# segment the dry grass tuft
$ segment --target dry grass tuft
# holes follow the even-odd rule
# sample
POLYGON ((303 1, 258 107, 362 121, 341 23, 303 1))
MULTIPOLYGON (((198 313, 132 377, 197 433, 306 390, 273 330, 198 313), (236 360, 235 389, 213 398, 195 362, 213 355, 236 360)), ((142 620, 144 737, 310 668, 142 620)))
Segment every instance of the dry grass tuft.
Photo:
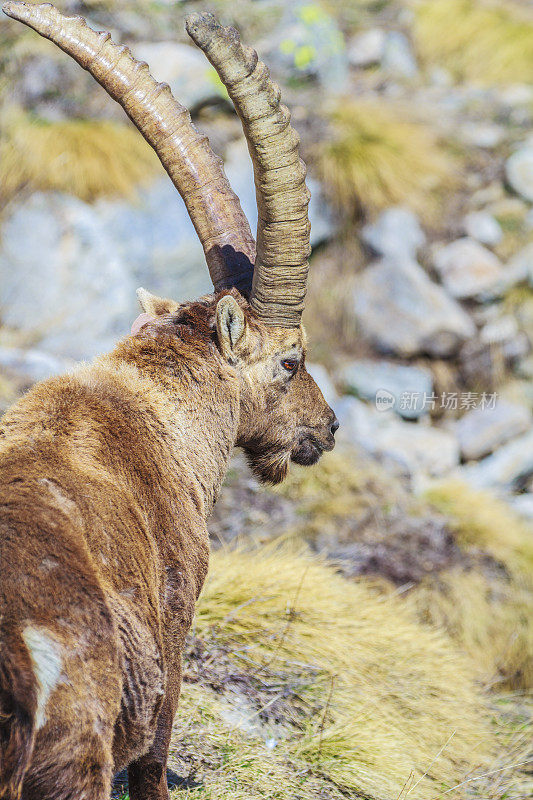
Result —
POLYGON ((422 620, 447 631, 454 642, 466 653, 470 655, 483 683, 491 687, 528 691, 533 687, 533 585, 524 578, 517 577, 493 576, 489 577, 478 570, 464 571, 458 568, 438 574, 438 578, 424 581, 411 592, 422 620))
MULTIPOLYGON (((209 798, 267 797, 280 799, 322 797, 338 797, 338 792, 370 798, 398 798, 408 781, 411 800, 426 800, 481 772, 504 768, 510 757, 520 761, 517 752, 503 754, 485 696, 476 687, 472 665, 453 648, 446 636, 416 622, 410 602, 393 595, 385 597, 368 581, 348 582, 318 560, 275 545, 258 551, 219 551, 213 555, 210 576, 199 605, 195 635, 208 642, 209 663, 217 664, 223 651, 232 666, 213 706, 204 692, 186 685, 175 747, 178 757, 193 730, 198 746, 211 752, 202 762, 203 786, 209 798), (247 722, 241 721, 250 699, 243 691, 245 673, 271 694, 272 701, 257 708, 249 705, 247 722), (270 718, 267 709, 288 696, 297 697, 295 713, 270 718), (248 748, 241 746, 243 732, 250 738, 248 748), (324 781, 321 793, 312 779, 324 781)), ((521 782, 517 770, 498 773, 498 791, 485 784, 479 794, 477 781, 470 783, 470 797, 502 798, 521 782)), ((449 798, 465 797, 462 788, 448 793, 449 798)))
POLYGON ((478 566, 474 569, 463 571, 457 569, 443 572, 414 589, 413 596, 422 618, 446 630, 457 644, 471 656, 485 683, 497 683, 514 689, 529 690, 533 689, 533 535, 531 529, 505 505, 486 493, 475 491, 458 481, 438 484, 428 492, 428 499, 441 511, 448 515, 455 529, 457 541, 465 552, 477 556, 478 566), (496 562, 483 566, 483 554, 491 556, 496 562))
POLYGON ((316 167, 331 202, 346 215, 358 214, 363 210, 373 212, 408 200, 410 206, 429 220, 436 211, 436 189, 450 183, 453 171, 451 158, 438 145, 436 137, 428 127, 407 121, 387 107, 376 103, 345 101, 334 110, 330 116, 331 134, 318 148, 316 154, 316 167))
POLYGON ((416 16, 415 32, 418 49, 423 58, 430 63, 438 62, 452 72, 456 79, 488 84, 511 82, 522 83, 533 83, 533 24, 512 4, 483 3, 475 0, 430 0, 419 7, 416 16))
POLYGON ((138 184, 154 174, 158 165, 157 158, 142 137, 132 127, 107 121, 75 120, 48 122, 21 113, 8 116, 0 132, 0 180, 2 200, 8 199, 23 188, 46 191, 53 190, 70 193, 86 201, 91 201, 101 196, 114 195, 132 196, 138 184))
POLYGON ((455 528, 458 542, 463 548, 472 547, 480 548, 491 555, 514 574, 533 575, 533 532, 530 525, 514 514, 507 505, 486 492, 474 490, 466 484, 458 481, 447 481, 434 485, 426 494, 428 500, 442 512, 450 517, 455 528))

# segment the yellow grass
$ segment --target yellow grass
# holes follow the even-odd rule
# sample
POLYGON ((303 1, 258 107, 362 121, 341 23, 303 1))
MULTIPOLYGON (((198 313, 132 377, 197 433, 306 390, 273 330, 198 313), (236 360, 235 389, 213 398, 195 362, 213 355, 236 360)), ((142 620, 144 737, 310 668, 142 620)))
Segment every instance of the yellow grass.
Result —
POLYGON ((463 547, 475 546, 489 553, 514 573, 533 576, 533 531, 531 526, 513 513, 510 508, 487 492, 477 491, 458 481, 447 481, 435 485, 425 494, 433 505, 451 517, 454 525, 458 542, 463 547))
POLYGON ((418 7, 415 28, 417 49, 425 60, 431 63, 437 62, 451 71, 457 79, 486 84, 503 83, 531 83, 533 79, 533 22, 513 4, 480 2, 482 0, 431 0, 418 7))
MULTIPOLYGON (((240 752, 235 740, 235 714, 247 707, 245 697, 230 692, 216 700, 233 706, 232 715, 210 707, 202 738, 195 708, 208 706, 205 696, 186 685, 182 695, 189 711, 183 709, 177 735, 187 741, 186 730, 196 730, 198 742, 212 747, 211 734, 226 748, 227 757, 207 758, 212 767, 202 770, 208 798, 270 797, 317 797, 302 785, 300 793, 295 787, 296 774, 302 783, 316 776, 345 792, 360 792, 361 796, 396 800, 408 782, 410 800, 428 800, 468 778, 503 766, 520 757, 519 752, 502 751, 485 697, 476 686, 472 664, 455 650, 446 636, 417 622, 409 600, 380 594, 369 581, 348 582, 318 560, 280 546, 255 551, 218 552, 213 555, 210 576, 199 605, 195 633, 218 647, 224 646, 237 672, 242 670, 271 683, 274 674, 281 697, 291 682, 300 681, 298 696, 305 713, 277 732, 277 745, 272 755, 258 733, 252 734, 253 750, 240 752), (272 777, 252 779, 256 771, 263 777, 267 764, 272 777)), ((501 790, 494 791, 483 781, 483 793, 476 791, 477 782, 471 783, 471 797, 499 798, 520 779, 516 770, 507 770, 501 790)), ((447 798, 465 797, 461 789, 448 793, 447 798)), ((258 719, 259 709, 249 717, 258 719)))
POLYGON ((454 169, 451 160, 438 145, 435 135, 427 126, 408 121, 384 105, 366 101, 355 101, 344 100, 330 115, 331 133, 318 148, 316 154, 316 167, 330 199, 340 210, 349 215, 357 213, 363 209, 374 213, 388 206, 408 201, 410 206, 427 218, 435 212, 436 197, 433 191, 449 182, 454 169))
POLYGON ((24 188, 35 190, 55 190, 69 193, 87 201, 108 195, 132 196, 137 185, 155 172, 158 163, 154 153, 137 131, 126 125, 107 121, 71 120, 50 123, 22 114, 15 114, 4 123, 0 132, 0 179, 1 193, 4 200, 24 188))
POLYGON ((485 493, 475 491, 457 482, 448 482, 436 486, 428 492, 428 497, 437 508, 448 515, 455 528, 456 538, 465 553, 478 561, 474 569, 450 570, 426 581, 414 590, 413 596, 422 618, 447 630, 455 642, 471 657, 485 683, 498 683, 515 689, 528 690, 533 689, 533 533, 529 525, 513 514, 507 506, 485 493), (483 564, 481 555, 488 553, 496 562, 483 564))
POLYGON ((493 687, 529 690, 533 687, 533 588, 525 579, 488 577, 478 570, 464 571, 457 569, 442 572, 436 580, 427 579, 412 594, 422 619, 447 631, 456 644, 466 653, 470 655, 483 683, 493 687))

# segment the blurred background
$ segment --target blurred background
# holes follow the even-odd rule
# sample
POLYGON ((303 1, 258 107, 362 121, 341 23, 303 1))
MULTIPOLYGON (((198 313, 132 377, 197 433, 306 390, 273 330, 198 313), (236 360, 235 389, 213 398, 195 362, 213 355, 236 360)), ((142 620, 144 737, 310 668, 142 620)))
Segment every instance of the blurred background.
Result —
MULTIPOLYGON (((291 109, 309 174, 313 250, 306 313, 310 368, 341 422, 338 448, 311 470, 292 469, 289 480, 276 490, 258 486, 237 453, 211 523, 213 566, 186 657, 184 693, 173 746, 176 796, 197 791, 210 798, 365 798, 390 800, 476 797, 489 800, 532 797, 531 695, 533 660, 533 6, 529 0, 344 0, 300 1, 56 0, 63 13, 80 13, 147 62, 155 78, 167 82, 219 154, 254 230, 256 222, 253 178, 241 126, 215 73, 184 33, 184 18, 193 10, 211 10, 257 48, 291 109)), ((137 315, 136 286, 185 301, 211 290, 203 253, 184 207, 158 161, 120 109, 80 66, 38 35, 3 16, 0 20, 0 413, 33 383, 111 348, 137 315)))

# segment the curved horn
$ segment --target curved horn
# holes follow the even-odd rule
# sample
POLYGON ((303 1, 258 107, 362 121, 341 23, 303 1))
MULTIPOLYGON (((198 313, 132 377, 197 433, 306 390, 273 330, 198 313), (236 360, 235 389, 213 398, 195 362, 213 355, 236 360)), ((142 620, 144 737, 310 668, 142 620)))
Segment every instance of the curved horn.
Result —
POLYGON ((299 325, 304 305, 310 248, 310 227, 307 210, 310 195, 305 184, 306 169, 298 154, 299 137, 290 125, 290 112, 280 102, 280 89, 270 79, 268 71, 253 49, 243 47, 236 29, 222 27, 211 13, 193 13, 187 17, 186 25, 189 35, 205 53, 224 83, 241 119, 253 163, 258 210, 257 253, 254 272, 251 304, 267 324, 291 327, 299 325))
POLYGON ((237 197, 232 190, 225 175, 221 160, 212 151, 205 136, 201 136, 193 125, 188 111, 174 99, 167 84, 157 83, 149 73, 147 65, 134 59, 127 47, 117 45, 111 41, 109 33, 93 31, 82 17, 65 17, 51 4, 32 5, 16 0, 10 0, 2 6, 6 14, 26 24, 56 44, 86 69, 123 108, 144 137, 154 149, 175 186, 181 194, 202 244, 215 290, 236 286, 245 296, 250 294, 255 253, 255 243, 237 197))

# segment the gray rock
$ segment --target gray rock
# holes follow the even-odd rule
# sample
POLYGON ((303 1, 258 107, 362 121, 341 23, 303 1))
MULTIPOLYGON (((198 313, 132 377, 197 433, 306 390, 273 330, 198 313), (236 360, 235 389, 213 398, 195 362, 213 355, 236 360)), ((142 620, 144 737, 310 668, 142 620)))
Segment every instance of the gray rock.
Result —
POLYGON ((515 437, 527 431, 531 425, 531 412, 523 406, 500 400, 491 407, 482 408, 478 407, 467 412, 456 424, 456 430, 461 450, 462 457, 466 460, 478 460, 490 454, 499 447, 515 437))
POLYGON ((399 256, 415 257, 418 251, 425 243, 426 238, 416 214, 406 207, 393 207, 382 212, 374 223, 364 226, 362 233, 362 240, 378 255, 395 257, 399 256))
POLYGON ((414 261, 406 259, 385 259, 369 266, 360 277, 354 296, 354 308, 357 320, 364 334, 383 351, 407 357, 425 353, 439 357, 445 357, 454 354, 463 342, 475 335, 475 326, 471 319, 455 301, 449 297, 441 287, 431 281, 422 268, 414 261))
POLYGON ((147 61, 151 73, 156 80, 168 83, 176 99, 189 109, 193 109, 212 101, 227 96, 216 77, 214 70, 203 54, 195 47, 175 42, 166 42, 136 42, 133 49, 136 59, 147 61))
POLYGON ((430 69, 429 75, 429 79, 432 86, 440 88, 449 88, 453 86, 454 80, 452 73, 448 70, 441 66, 435 66, 430 69))
POLYGON ((515 283, 524 280, 529 280, 530 285, 533 286, 533 242, 528 244, 511 258, 507 266, 506 271, 508 271, 515 275, 515 283))
POLYGON ((381 422, 383 424, 386 416, 393 417, 392 411, 378 416, 376 411, 362 401, 352 396, 344 396, 336 403, 335 412, 340 424, 339 432, 336 437, 344 443, 361 445, 367 451, 371 452, 374 445, 375 433, 381 422))
POLYGON ((503 268, 499 279, 489 288, 483 291, 478 298, 484 301, 489 300, 493 300, 501 297, 510 289, 517 284, 529 281, 533 286, 533 244, 529 244, 513 256, 503 268))
POLYGON ((122 261, 127 264, 133 284, 137 287, 141 285, 158 295, 169 296, 177 300, 190 300, 213 291, 201 245, 182 200, 170 181, 165 176, 154 182, 151 186, 139 192, 138 202, 134 204, 126 201, 101 201, 95 205, 95 209, 105 228, 106 234, 111 240, 122 261))
POLYGON ((456 298, 463 299, 482 298, 483 294, 492 290, 501 280, 504 274, 501 263, 496 256, 473 239, 468 237, 464 237, 444 246, 435 249, 433 264, 449 293, 456 298))
POLYGON ((490 345, 501 344, 511 341, 519 334, 519 329, 518 324, 514 316, 507 314, 498 317, 484 325, 480 332, 479 338, 482 343, 490 345))
POLYGON ((470 484, 478 488, 491 488, 508 489, 521 488, 533 474, 533 431, 528 432, 510 441, 491 455, 479 462, 462 468, 459 472, 470 484))
POLYGON ((418 69, 416 60, 410 43, 408 39, 402 32, 392 31, 387 34, 384 46, 383 54, 381 63, 384 70, 397 77, 412 78, 418 74, 418 69))
POLYGON ((135 287, 128 269, 96 209, 75 198, 66 195, 37 193, 13 207, 3 226, 0 250, 1 319, 5 325, 25 330, 42 349, 65 357, 86 358, 111 347, 117 337, 130 329, 135 287))
POLYGON ((340 379, 348 390, 365 399, 372 401, 377 409, 390 408, 404 418, 415 419, 429 412, 432 392, 432 377, 429 371, 415 367, 399 365, 392 362, 357 360, 345 365, 340 372, 340 379))
POLYGON ((336 411, 335 407, 338 399, 338 396, 333 383, 327 371, 323 365, 315 363, 306 363, 306 368, 309 373, 317 383, 327 403, 336 411))
POLYGON ((75 360, 57 358, 49 353, 33 349, 24 350, 17 348, 0 347, 0 367, 6 368, 34 382, 40 381, 55 375, 59 375, 69 371, 74 368, 76 364, 75 360))
POLYGON ((391 411, 378 412, 353 396, 340 399, 337 408, 337 415, 341 424, 339 432, 341 440, 361 447, 369 453, 390 464, 413 477, 428 476, 442 476, 454 469, 459 463, 459 447, 455 435, 451 432, 418 423, 401 422, 391 411))
POLYGON ((518 83, 503 87, 499 91, 501 101, 509 106, 514 106, 529 105, 533 100, 533 88, 530 84, 524 83, 518 83))
POLYGON ((533 386, 533 355, 528 355, 519 362, 516 367, 516 371, 519 376, 528 380, 533 386))
POLYGON ((533 521, 533 494, 529 493, 526 493, 515 496, 511 496, 507 501, 515 512, 527 520, 533 521))
POLYGON ((505 166, 505 170, 508 183, 515 192, 529 202, 533 202, 533 144, 529 144, 521 148, 515 152, 508 158, 505 166))
POLYGON ((375 453, 393 457, 404 464, 414 478, 420 474, 435 477, 439 477, 451 472, 459 462, 459 446, 456 438, 451 432, 427 425, 396 421, 388 425, 384 426, 377 436, 375 453))
POLYGON ((499 243, 503 236, 501 227, 497 220, 490 214, 484 211, 468 213, 465 217, 463 223, 465 233, 482 244, 489 246, 493 246, 499 243))
POLYGON ((347 50, 348 60, 351 66, 358 68, 363 68, 375 65, 380 63, 384 52, 386 37, 386 32, 378 27, 359 32, 349 42, 347 50))
POLYGON ((486 149, 492 149, 501 144, 505 137, 506 131, 504 127, 496 124, 474 122, 476 123, 464 123, 459 130, 459 135, 464 144, 475 147, 486 149))

